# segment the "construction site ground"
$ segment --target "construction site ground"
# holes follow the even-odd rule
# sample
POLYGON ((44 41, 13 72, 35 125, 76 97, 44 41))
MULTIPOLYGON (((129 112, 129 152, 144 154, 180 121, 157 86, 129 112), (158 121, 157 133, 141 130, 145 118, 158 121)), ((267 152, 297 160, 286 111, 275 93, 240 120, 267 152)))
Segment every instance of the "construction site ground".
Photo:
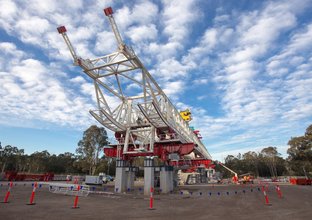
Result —
MULTIPOLYGON (((269 183, 267 194, 271 205, 265 205, 265 199, 261 188, 258 184, 248 185, 233 185, 229 184, 215 185, 194 185, 180 186, 173 192, 163 196, 156 188, 154 195, 154 205, 152 210, 149 209, 149 197, 143 195, 142 187, 138 184, 131 192, 120 194, 113 193, 113 183, 99 187, 91 187, 92 192, 86 197, 79 197, 78 205, 80 209, 72 209, 74 202, 74 196, 58 194, 49 192, 49 187, 48 183, 43 184, 37 190, 35 196, 36 205, 26 205, 29 201, 32 190, 31 182, 14 182, 9 199, 9 203, 0 203, 0 220, 32 219, 59 220, 64 219, 68 220, 91 219, 192 219, 247 219, 251 220, 260 219, 311 219, 312 213, 312 186, 304 186, 292 185, 285 183, 280 185, 283 198, 279 198, 275 189, 275 183, 269 183)), ((3 201, 8 188, 8 182, 0 182, 0 200, 3 201)))

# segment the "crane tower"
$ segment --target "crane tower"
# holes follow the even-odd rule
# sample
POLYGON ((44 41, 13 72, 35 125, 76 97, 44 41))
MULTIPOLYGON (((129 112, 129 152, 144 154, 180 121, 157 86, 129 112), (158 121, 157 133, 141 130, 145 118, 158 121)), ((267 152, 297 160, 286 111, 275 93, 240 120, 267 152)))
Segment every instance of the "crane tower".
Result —
POLYGON ((116 140, 116 144, 111 144, 111 148, 105 148, 105 154, 109 156, 116 157, 121 161, 121 168, 132 158, 140 156, 158 156, 169 165, 173 165, 178 166, 180 162, 184 159, 186 155, 192 155, 192 160, 196 163, 203 163, 208 165, 212 158, 198 136, 189 126, 146 68, 135 53, 132 48, 126 45, 123 40, 113 17, 113 9, 110 7, 103 10, 108 18, 117 42, 117 51, 107 55, 92 59, 82 58, 77 54, 68 37, 65 26, 57 27, 58 31, 63 37, 72 56, 74 61, 74 65, 80 66, 85 74, 93 80, 97 102, 97 109, 90 110, 90 114, 101 124, 115 133, 116 140))

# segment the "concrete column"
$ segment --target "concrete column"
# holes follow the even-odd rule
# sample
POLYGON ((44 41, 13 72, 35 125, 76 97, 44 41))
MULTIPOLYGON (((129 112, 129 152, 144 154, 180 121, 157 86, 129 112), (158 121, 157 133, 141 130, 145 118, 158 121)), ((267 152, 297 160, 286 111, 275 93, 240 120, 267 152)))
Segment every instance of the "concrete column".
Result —
POLYGON ((172 167, 172 169, 169 173, 169 177, 172 183, 172 185, 170 185, 170 191, 169 192, 174 190, 175 186, 174 175, 174 167, 172 167))
POLYGON ((135 168, 137 167, 127 167, 126 171, 127 177, 127 190, 129 189, 131 189, 129 190, 134 189, 134 185, 135 173, 135 168))
POLYGON ((201 183, 208 183, 207 172, 205 167, 198 167, 198 172, 200 176, 199 181, 201 183))
POLYGON ((128 173, 127 171, 126 173, 128 162, 129 161, 121 160, 117 160, 116 163, 116 170, 115 187, 115 192, 122 193, 127 191, 128 173))
POLYGON ((215 173, 215 169, 211 168, 209 168, 208 171, 207 176, 209 179, 213 177, 215 173))
POLYGON ((144 161, 144 195, 149 195, 151 187, 155 188, 154 187, 154 160, 149 158, 145 158, 144 161))
MULTIPOLYGON (((179 170, 173 170, 172 177, 173 175, 172 179, 173 177, 173 185, 174 189, 176 187, 178 187, 179 183, 179 170)), ((181 173, 181 170, 180 171, 181 173)), ((181 179, 181 176, 180 177, 181 179)))
POLYGON ((173 190, 173 185, 174 187, 173 180, 173 167, 171 166, 163 166, 165 167, 161 167, 160 176, 160 188, 162 191, 162 193, 168 193, 173 190))

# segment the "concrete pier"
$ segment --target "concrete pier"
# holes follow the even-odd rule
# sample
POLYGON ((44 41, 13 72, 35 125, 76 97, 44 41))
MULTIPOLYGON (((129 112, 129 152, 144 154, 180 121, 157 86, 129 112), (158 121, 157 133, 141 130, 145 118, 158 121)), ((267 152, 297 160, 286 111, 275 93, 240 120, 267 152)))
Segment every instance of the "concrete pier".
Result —
POLYGON ((208 179, 207 170, 205 167, 198 167, 197 171, 200 175, 200 177, 199 182, 202 183, 208 183, 208 179))
MULTIPOLYGON (((150 195, 151 187, 155 188, 155 171, 157 178, 159 174, 158 180, 160 180, 159 185, 162 193, 168 193, 172 191, 177 185, 177 175, 175 175, 176 172, 174 171, 173 166, 167 166, 155 167, 154 159, 150 158, 144 158, 144 195, 150 195)), ((134 184, 135 174, 137 170, 137 167, 132 167, 129 161, 123 160, 117 160, 116 163, 115 191, 117 193, 122 193, 134 189, 134 184)))
POLYGON ((154 175, 155 169, 154 164, 154 160, 150 158, 145 158, 144 161, 144 195, 149 195, 151 187, 155 188, 154 187, 154 175))
POLYGON ((135 177, 136 167, 128 167, 126 168, 127 182, 127 190, 130 189, 130 190, 134 189, 134 181, 135 177))
POLYGON ((129 162, 130 161, 121 160, 117 160, 116 163, 116 169, 115 188, 115 192, 121 193, 123 192, 127 192, 128 189, 132 190, 134 186, 135 168, 136 167, 132 167, 129 162))
POLYGON ((161 167, 160 174, 160 188, 162 193, 168 193, 172 191, 173 191, 174 185, 173 177, 174 177, 173 171, 173 167, 171 166, 163 166, 165 167, 161 167))

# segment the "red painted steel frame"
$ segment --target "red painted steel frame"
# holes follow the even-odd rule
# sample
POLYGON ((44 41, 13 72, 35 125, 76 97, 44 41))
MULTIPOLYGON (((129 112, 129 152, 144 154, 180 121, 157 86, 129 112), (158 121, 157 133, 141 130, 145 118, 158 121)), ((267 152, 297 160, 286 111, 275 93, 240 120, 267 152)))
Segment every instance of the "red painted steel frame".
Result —
MULTIPOLYGON (((122 148, 120 154, 123 155, 124 159, 141 156, 153 156, 151 155, 157 156, 163 160, 167 160, 167 158, 168 154, 175 153, 180 154, 178 155, 183 156, 189 154, 193 151, 195 147, 193 143, 187 144, 176 144, 164 145, 155 143, 153 152, 134 152, 133 147, 129 146, 129 152, 133 151, 133 154, 123 154, 122 148)), ((114 148, 104 148, 104 152, 106 156, 111 157, 117 157, 117 147, 112 147, 114 148)))
MULTIPOLYGON (((130 146, 128 150, 134 152, 130 154, 123 154, 122 148, 120 154, 122 155, 122 159, 127 160, 131 159, 135 157, 146 156, 157 156, 164 161, 168 161, 168 155, 172 153, 176 153, 182 156, 189 154, 193 151, 195 146, 193 143, 183 144, 175 144, 165 145, 157 143, 155 143, 154 150, 154 152, 135 152, 131 146, 130 146)), ((207 168, 211 167, 212 169, 214 166, 211 160, 207 159, 203 159, 195 158, 196 159, 184 160, 174 161, 170 161, 169 164, 173 166, 179 166, 188 165, 192 168, 191 169, 196 167, 203 166, 207 168)), ((115 146, 111 148, 104 148, 104 152, 106 156, 111 157, 117 157, 117 147, 115 146)))

